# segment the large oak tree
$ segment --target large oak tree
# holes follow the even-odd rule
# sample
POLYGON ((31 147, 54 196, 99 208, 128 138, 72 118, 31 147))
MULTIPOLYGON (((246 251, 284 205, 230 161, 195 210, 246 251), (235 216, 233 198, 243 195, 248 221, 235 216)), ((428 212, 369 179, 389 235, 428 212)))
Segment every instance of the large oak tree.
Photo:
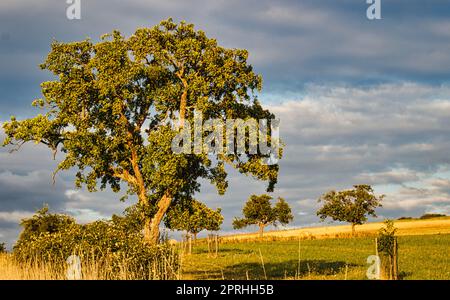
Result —
POLYGON ((248 54, 246 50, 224 48, 218 45, 215 39, 208 38, 204 32, 195 30, 193 25, 182 22, 178 24, 169 19, 151 28, 140 28, 131 37, 126 38, 117 31, 105 36, 97 43, 90 40, 69 43, 53 42, 48 57, 41 67, 50 71, 55 75, 55 79, 41 84, 43 98, 32 102, 44 112, 33 118, 20 121, 13 117, 3 126, 7 136, 4 145, 19 145, 31 141, 47 145, 54 153, 61 151, 64 155, 55 172, 77 167, 76 186, 86 185, 90 192, 110 186, 115 193, 120 190, 122 181, 127 187, 127 195, 136 194, 144 222, 144 240, 150 243, 158 243, 159 226, 169 207, 190 199, 200 186, 199 181, 202 177, 215 184, 220 194, 225 192, 227 185, 225 164, 229 165, 244 173, 268 182, 268 190, 272 191, 277 180, 278 165, 267 165, 263 163, 264 153, 238 155, 234 154, 174 154, 171 150, 171 142, 187 121, 193 121, 194 110, 201 111, 205 119, 210 118, 232 119, 241 118, 274 119, 270 112, 262 108, 257 99, 256 93, 261 89, 262 81, 247 62, 248 54), (175 129, 173 123, 179 123, 175 129))

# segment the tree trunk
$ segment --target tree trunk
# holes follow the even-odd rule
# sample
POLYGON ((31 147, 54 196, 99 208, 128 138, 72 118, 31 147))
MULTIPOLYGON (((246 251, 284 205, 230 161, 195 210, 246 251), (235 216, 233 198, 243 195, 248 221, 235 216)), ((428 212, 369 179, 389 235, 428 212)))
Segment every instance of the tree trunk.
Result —
POLYGON ((263 237, 264 229, 265 225, 263 224, 259 224, 259 237, 261 238, 263 237))
POLYGON ((179 128, 184 128, 186 111, 187 94, 187 90, 185 90, 182 95, 180 104, 179 119, 179 128))
POLYGON ((144 242, 151 244, 152 243, 151 238, 152 234, 151 233, 151 219, 147 216, 145 216, 144 223, 144 242))
POLYGON ((391 257, 382 252, 380 256, 380 279, 383 280, 391 280, 392 278, 392 264, 391 257))
POLYGON ((188 85, 187 80, 183 77, 184 73, 184 66, 179 72, 177 75, 182 82, 183 86, 183 92, 181 96, 180 103, 179 114, 179 127, 180 129, 184 127, 185 120, 186 114, 187 99, 188 93, 188 85))
POLYGON ((159 226, 165 214, 171 203, 172 199, 167 193, 159 200, 157 205, 158 209, 154 216, 151 219, 147 217, 144 224, 144 241, 152 245, 156 245, 159 240, 159 226))
POLYGON ((356 224, 352 223, 351 225, 352 231, 352 237, 356 236, 355 235, 355 231, 356 233, 355 228, 356 224))

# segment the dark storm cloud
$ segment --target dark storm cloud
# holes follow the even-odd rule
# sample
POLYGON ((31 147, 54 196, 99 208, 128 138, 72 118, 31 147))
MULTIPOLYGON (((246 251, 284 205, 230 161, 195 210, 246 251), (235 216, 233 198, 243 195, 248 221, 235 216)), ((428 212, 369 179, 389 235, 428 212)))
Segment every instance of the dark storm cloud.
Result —
POLYGON ((96 40, 103 34, 118 29, 128 35, 140 26, 151 26, 170 16, 193 23, 227 47, 247 48, 256 70, 264 76, 266 93, 300 92, 306 83, 313 82, 319 83, 342 82, 360 84, 398 80, 417 80, 437 83, 449 80, 450 72, 447 67, 449 63, 450 37, 448 33, 450 12, 448 3, 438 0, 426 1, 384 1, 382 5, 382 21, 367 21, 365 13, 368 4, 361 0, 345 1, 263 1, 259 0, 237 1, 151 1, 145 0, 117 1, 81 1, 82 20, 67 20, 65 13, 67 5, 64 1, 51 0, 43 1, 3 0, 0 9, 0 47, 1 77, 0 118, 4 119, 13 113, 17 115, 31 111, 26 102, 38 96, 38 83, 49 78, 48 74, 39 70, 37 66, 42 62, 48 52, 50 42, 54 39, 65 41, 79 40, 90 37, 96 40))

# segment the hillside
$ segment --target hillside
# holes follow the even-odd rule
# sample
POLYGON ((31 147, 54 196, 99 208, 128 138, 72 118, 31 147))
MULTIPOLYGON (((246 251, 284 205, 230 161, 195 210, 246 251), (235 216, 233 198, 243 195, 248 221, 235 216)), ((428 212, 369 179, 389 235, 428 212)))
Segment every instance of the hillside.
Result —
MULTIPOLYGON (((268 238, 290 239, 295 238, 314 238, 318 239, 329 238, 344 237, 351 234, 351 229, 350 225, 346 224, 344 225, 334 225, 315 227, 308 227, 295 229, 281 230, 274 230, 265 232, 263 237, 268 238)), ((410 235, 448 234, 450 234, 450 217, 444 217, 440 218, 423 220, 418 219, 408 220, 395 220, 395 227, 398 228, 397 235, 401 236, 410 235)), ((383 226, 383 222, 374 222, 356 226, 356 233, 359 235, 363 235, 374 234, 383 226)), ((227 235, 220 237, 224 241, 235 241, 258 238, 258 233, 250 233, 227 235)))

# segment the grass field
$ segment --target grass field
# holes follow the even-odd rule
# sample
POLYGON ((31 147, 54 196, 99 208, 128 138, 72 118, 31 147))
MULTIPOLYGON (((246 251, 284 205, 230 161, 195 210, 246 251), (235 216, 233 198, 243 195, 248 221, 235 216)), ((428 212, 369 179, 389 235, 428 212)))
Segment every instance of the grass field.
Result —
MULTIPOLYGON (((366 279, 366 271, 369 266, 366 262, 369 255, 375 255, 375 245, 374 236, 383 223, 370 223, 358 227, 357 232, 363 237, 349 238, 350 226, 346 225, 342 226, 308 228, 280 231, 267 232, 263 240, 258 240, 256 234, 245 234, 221 237, 222 243, 217 257, 208 254, 206 245, 200 241, 194 248, 193 253, 184 257, 183 264, 183 279, 337 279, 366 279)), ((418 220, 396 221, 394 226, 398 228, 399 260, 399 270, 402 279, 450 279, 450 217, 428 220, 418 220)))
MULTIPOLYGON (((365 279, 368 266, 366 262, 368 256, 375 254, 375 244, 373 238, 366 237, 364 238, 350 238, 286 241, 231 243, 221 244, 217 258, 209 255, 205 244, 194 247, 193 254, 185 256, 183 263, 183 279, 290 279, 365 279)), ((398 237, 399 249, 399 269, 402 279, 450 279, 450 234, 440 235, 409 236, 402 236, 398 237)))

